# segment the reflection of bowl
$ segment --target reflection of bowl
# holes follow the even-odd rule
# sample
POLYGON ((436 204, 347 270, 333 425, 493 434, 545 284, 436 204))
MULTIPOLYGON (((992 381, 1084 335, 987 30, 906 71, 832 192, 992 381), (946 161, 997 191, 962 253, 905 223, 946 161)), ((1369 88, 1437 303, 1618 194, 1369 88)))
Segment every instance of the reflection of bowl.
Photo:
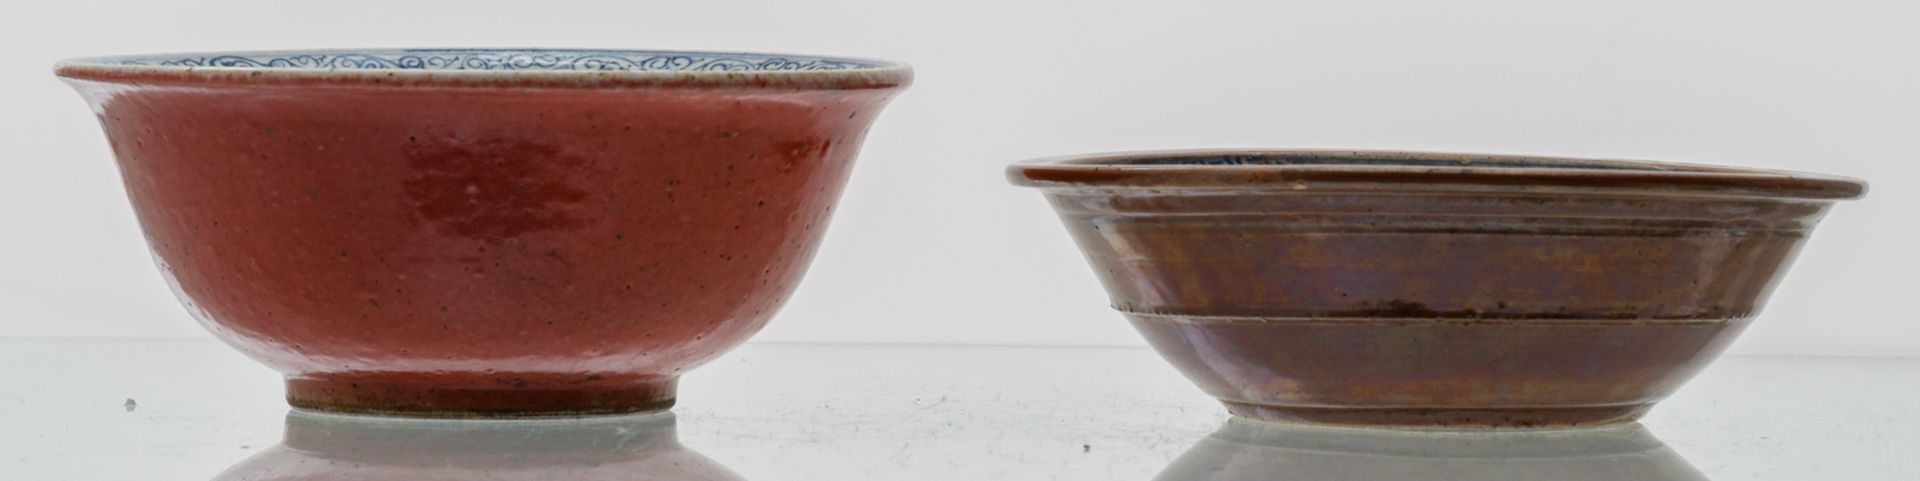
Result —
POLYGON ((1381 481, 1504 480, 1626 481, 1701 480, 1708 479, 1636 422, 1588 429, 1472 431, 1358 429, 1279 424, 1234 419, 1176 459, 1156 479, 1166 481, 1273 479, 1339 479, 1381 481))
POLYGON ((102 122, 156 260, 190 311, 215 335, 288 376, 289 402, 310 409, 443 416, 509 416, 613 413, 664 409, 672 404, 677 376, 725 351, 759 329, 791 293, 813 254, 869 124, 910 79, 906 66, 881 61, 777 55, 691 52, 442 49, 162 55, 71 60, 56 70, 85 96, 102 122))
POLYGON ((512 421, 457 421, 344 416, 297 412, 288 414, 285 441, 221 473, 215 480, 474 480, 611 480, 736 481, 742 478, 713 461, 679 444, 675 431, 675 418, 670 414, 601 417, 569 420, 512 421))
POLYGON ((1816 175, 1678 164, 1445 154, 1329 151, 1205 151, 1082 156, 1016 164, 1009 173, 1015 183, 1043 189, 1121 310, 1155 349, 1234 414, 1267 419, 1346 424, 1528 426, 1608 423, 1634 419, 1701 369, 1754 317, 1789 262, 1833 201, 1860 196, 1865 186, 1857 180, 1816 175))

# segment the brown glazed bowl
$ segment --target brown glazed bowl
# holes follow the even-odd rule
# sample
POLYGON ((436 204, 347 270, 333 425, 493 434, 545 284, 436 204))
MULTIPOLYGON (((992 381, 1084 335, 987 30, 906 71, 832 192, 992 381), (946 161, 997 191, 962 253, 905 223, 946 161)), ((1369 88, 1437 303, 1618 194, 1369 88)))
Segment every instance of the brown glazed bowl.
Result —
POLYGON ((78 59, 57 65, 57 73, 83 94, 101 121, 157 263, 191 313, 219 338, 286 375, 290 404, 317 410, 451 417, 580 415, 662 410, 672 406, 677 377, 756 333, 791 293, 813 254, 870 123, 911 78, 905 65, 874 60, 740 53, 565 50, 458 50, 448 49, 187 54, 78 59))
POLYGON ((1635 420, 1713 359, 1754 317, 1813 227, 1835 201, 1858 198, 1866 187, 1859 180, 1810 174, 1665 163, 1398 152, 1276 150, 1127 153, 1040 159, 1010 167, 1012 182, 1044 191, 1110 294, 1113 303, 1157 351, 1236 415, 1267 420, 1357 425, 1514 427, 1601 424, 1635 420))

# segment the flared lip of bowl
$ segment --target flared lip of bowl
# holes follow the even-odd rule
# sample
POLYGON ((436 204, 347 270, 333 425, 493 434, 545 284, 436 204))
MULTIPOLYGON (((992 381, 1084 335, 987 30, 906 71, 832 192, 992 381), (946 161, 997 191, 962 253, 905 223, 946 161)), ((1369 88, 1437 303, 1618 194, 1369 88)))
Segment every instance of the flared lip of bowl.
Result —
POLYGON ((1787 171, 1670 162, 1492 154, 1374 150, 1314 149, 1206 149, 1116 152, 1047 157, 1015 163, 1007 168, 1008 179, 1016 185, 1053 190, 1108 190, 1152 192, 1194 190, 1272 191, 1487 192, 1526 192, 1546 194, 1613 194, 1643 196, 1772 198, 1777 199, 1842 200, 1861 198, 1868 188, 1863 180, 1848 177, 1787 171))
POLYGON ((55 75, 73 80, 134 84, 343 86, 348 87, 379 87, 640 88, 648 87, 785 90, 848 90, 904 87, 912 82, 912 69, 906 63, 868 58, 777 53, 680 50, 576 49, 561 48, 379 48, 197 52, 123 55, 73 58, 55 62, 55 75))

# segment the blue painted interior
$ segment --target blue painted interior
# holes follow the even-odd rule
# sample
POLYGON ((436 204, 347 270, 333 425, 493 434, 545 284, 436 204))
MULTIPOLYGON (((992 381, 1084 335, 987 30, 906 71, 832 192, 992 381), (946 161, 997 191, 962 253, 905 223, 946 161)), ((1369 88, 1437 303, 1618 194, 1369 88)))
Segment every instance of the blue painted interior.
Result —
POLYGON ((622 71, 782 71, 843 70, 885 68, 893 65, 870 60, 770 54, 702 52, 604 50, 574 50, 430 49, 405 49, 401 50, 244 52, 203 54, 150 55, 88 59, 96 62, 127 65, 309 69, 483 70, 622 71))

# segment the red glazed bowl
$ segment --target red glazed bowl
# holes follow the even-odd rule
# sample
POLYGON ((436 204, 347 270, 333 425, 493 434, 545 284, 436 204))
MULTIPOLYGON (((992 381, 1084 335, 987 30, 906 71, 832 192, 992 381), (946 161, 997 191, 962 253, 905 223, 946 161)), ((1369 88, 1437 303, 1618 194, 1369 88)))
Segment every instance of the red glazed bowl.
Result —
POLYGON ((298 408, 428 416, 550 416, 662 410, 672 406, 676 378, 758 331, 792 291, 812 256, 870 122, 911 79, 905 65, 875 60, 734 53, 559 50, 375 50, 158 55, 70 60, 56 72, 83 94, 98 115, 157 263, 193 315, 219 338, 287 375, 289 402, 298 408))
POLYGON ((1044 191, 1120 309, 1155 349, 1236 415, 1268 420, 1342 424, 1416 426, 1537 426, 1600 424, 1636 419, 1712 360, 1754 317, 1815 224, 1835 201, 1860 197, 1866 186, 1858 180, 1809 174, 1666 163, 1427 153, 1281 150, 1129 153, 1041 159, 1010 167, 1012 181, 1044 191))

